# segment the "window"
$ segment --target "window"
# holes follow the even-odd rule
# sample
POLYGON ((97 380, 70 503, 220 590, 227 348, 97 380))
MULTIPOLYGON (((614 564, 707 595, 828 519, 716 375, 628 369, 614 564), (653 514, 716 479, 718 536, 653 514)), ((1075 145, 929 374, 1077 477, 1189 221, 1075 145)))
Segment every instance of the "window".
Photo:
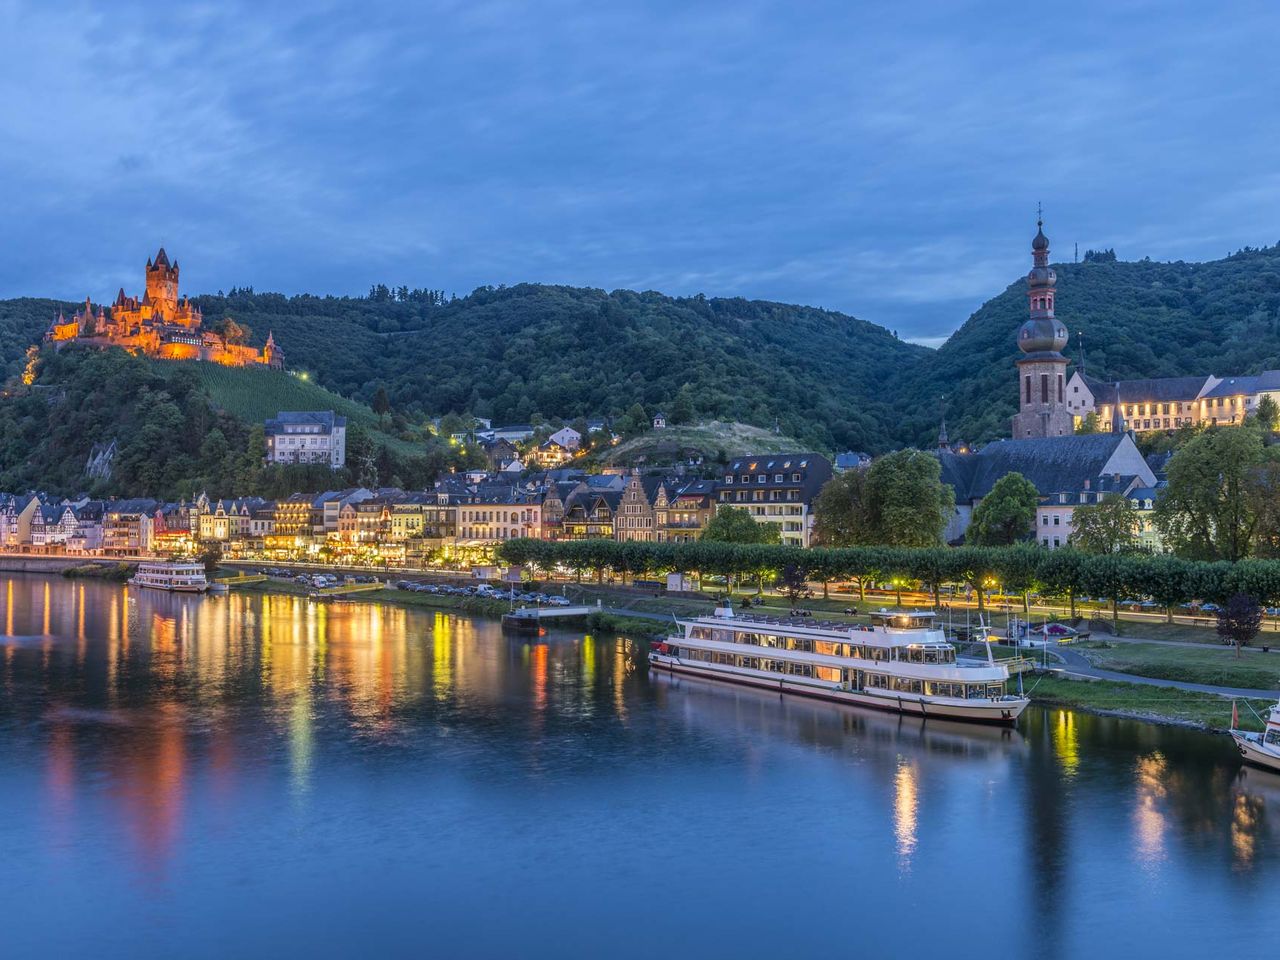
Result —
POLYGON ((1031 378, 1028 374, 1025 378, 1025 404, 1031 404, 1031 378))
POLYGON ((1049 378, 1048 374, 1041 374, 1040 381, 1040 393, 1041 403, 1049 403, 1049 378))

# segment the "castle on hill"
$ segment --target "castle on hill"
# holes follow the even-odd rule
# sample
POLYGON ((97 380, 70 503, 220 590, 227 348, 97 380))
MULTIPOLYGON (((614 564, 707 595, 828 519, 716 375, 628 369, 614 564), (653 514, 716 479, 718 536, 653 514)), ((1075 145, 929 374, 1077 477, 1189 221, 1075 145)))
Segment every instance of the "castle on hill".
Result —
POLYGON ((262 365, 276 369, 283 369, 285 358, 270 333, 263 348, 233 342, 221 334, 202 328, 203 317, 198 306, 178 293, 179 265, 175 259, 171 264, 162 246, 154 259, 148 259, 145 270, 145 289, 141 298, 127 296, 122 287, 110 309, 99 306, 95 311, 89 299, 70 319, 60 312, 45 334, 45 341, 58 345, 73 343, 102 348, 116 345, 137 354, 168 360, 202 360, 230 366, 262 365))

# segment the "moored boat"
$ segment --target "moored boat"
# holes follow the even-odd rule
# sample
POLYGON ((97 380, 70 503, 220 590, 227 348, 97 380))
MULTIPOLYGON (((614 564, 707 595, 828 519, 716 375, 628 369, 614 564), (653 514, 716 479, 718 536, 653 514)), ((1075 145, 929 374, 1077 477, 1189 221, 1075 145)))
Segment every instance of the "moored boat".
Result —
POLYGON ((1262 733, 1238 730, 1238 709, 1233 702, 1233 720, 1230 733, 1243 759, 1247 762, 1280 773, 1280 703, 1270 709, 1265 727, 1262 733))
POLYGON ((793 618, 770 618, 735 614, 728 605, 717 608, 712 616, 677 621, 683 632, 656 645, 650 652, 650 665, 656 669, 919 716, 996 723, 1013 723, 1028 705, 1028 698, 1007 692, 1008 666, 994 660, 961 662, 930 611, 882 611, 872 614, 873 624, 867 626, 793 618))
POLYGON ((160 561, 145 561, 140 563, 136 573, 127 583, 134 586, 165 590, 171 592, 185 592, 202 593, 210 589, 203 563, 196 561, 162 560, 160 561))

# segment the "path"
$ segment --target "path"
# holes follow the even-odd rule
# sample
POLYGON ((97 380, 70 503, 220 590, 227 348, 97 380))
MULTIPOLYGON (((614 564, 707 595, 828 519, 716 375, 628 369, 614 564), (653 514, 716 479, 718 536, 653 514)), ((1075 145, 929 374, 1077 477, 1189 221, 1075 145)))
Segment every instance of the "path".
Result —
POLYGON ((1080 653, 1061 647, 1051 652, 1065 662, 1066 668, 1054 670, 1069 675, 1097 679, 1169 687, 1194 692, 1214 694, 1226 697, 1243 697, 1269 699, 1280 699, 1280 690, 1272 689, 1266 690, 1226 687, 1149 677, 1098 668, 1080 653))

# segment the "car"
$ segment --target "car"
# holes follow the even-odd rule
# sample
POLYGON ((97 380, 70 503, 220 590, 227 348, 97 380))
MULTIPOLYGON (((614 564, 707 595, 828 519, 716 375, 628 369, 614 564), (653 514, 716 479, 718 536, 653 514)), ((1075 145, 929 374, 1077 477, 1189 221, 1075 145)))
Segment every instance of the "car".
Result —
POLYGON ((551 605, 561 607, 569 606, 570 602, 568 598, 563 596, 549 596, 546 602, 551 605))

